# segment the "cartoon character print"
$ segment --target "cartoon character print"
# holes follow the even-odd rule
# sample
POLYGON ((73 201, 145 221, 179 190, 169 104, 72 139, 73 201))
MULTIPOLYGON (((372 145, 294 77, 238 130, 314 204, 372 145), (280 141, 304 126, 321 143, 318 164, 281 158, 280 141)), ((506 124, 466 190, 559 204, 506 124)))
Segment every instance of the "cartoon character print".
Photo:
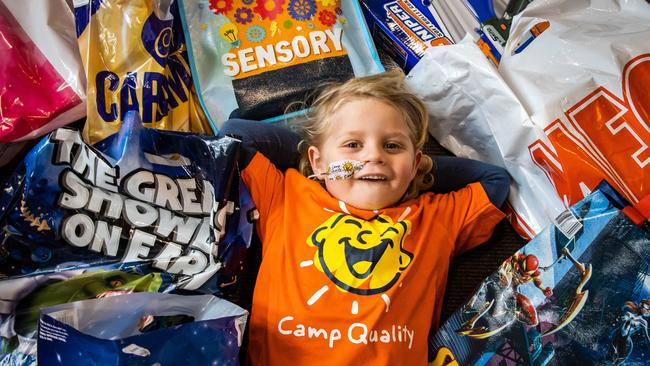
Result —
POLYGON ((410 233, 411 223, 405 219, 394 223, 389 216, 379 215, 368 221, 339 213, 332 216, 314 231, 307 239, 307 244, 317 248, 314 258, 315 267, 324 273, 340 290, 360 295, 372 295, 385 292, 398 282, 401 274, 412 262, 413 254, 404 249, 404 239, 410 233))

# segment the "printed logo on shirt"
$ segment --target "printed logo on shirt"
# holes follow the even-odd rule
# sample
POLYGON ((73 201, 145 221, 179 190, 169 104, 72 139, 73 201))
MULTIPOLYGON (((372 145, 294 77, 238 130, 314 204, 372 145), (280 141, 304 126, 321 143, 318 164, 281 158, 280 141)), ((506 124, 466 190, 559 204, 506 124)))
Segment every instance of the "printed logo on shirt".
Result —
POLYGON ((340 214, 335 214, 313 232, 307 240, 308 245, 318 248, 314 258, 316 268, 326 274, 329 279, 341 290, 360 295, 372 295, 384 292, 391 288, 399 279, 401 274, 411 263, 413 254, 403 249, 404 238, 410 231, 411 222, 405 220, 393 223, 390 217, 381 215, 369 221, 362 220, 348 215, 340 214))

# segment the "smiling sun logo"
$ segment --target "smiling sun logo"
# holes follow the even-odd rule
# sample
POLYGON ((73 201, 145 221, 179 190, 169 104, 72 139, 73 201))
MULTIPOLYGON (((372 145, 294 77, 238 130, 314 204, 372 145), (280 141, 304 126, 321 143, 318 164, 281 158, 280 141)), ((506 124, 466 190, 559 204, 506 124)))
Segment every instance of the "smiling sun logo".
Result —
POLYGON ((405 220, 394 223, 389 217, 381 215, 369 221, 358 219, 348 215, 336 214, 331 217, 322 225, 315 230, 307 240, 308 245, 319 248, 314 257, 314 265, 341 289, 358 295, 371 295, 381 293, 392 287, 398 280, 402 271, 408 267, 414 255, 404 250, 403 245, 404 238, 410 231, 410 222, 405 220))

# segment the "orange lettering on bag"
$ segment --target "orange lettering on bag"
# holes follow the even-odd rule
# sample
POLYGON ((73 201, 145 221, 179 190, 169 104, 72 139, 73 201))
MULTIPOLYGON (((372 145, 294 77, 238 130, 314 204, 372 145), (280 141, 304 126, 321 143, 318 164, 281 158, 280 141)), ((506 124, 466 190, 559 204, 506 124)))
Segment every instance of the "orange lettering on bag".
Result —
POLYGON ((601 180, 606 179, 632 203, 650 193, 649 189, 644 183, 650 175, 650 126, 650 96, 647 92, 647 85, 650 85, 650 54, 644 54, 633 59, 624 66, 622 75, 623 101, 603 87, 599 87, 566 111, 567 122, 556 120, 544 130, 552 146, 547 145, 544 141, 538 140, 529 146, 529 151, 533 160, 545 173, 567 205, 573 204, 579 200, 601 180))

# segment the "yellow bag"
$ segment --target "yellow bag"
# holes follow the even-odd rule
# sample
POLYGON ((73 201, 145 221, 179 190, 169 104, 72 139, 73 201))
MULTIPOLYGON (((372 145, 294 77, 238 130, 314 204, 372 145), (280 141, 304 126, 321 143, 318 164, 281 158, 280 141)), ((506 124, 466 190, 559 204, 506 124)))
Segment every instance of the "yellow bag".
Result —
POLYGON ((88 81, 87 120, 84 131, 84 139, 90 143, 95 143, 118 131, 125 113, 130 110, 138 111, 145 127, 169 130, 213 134, 198 101, 192 80, 184 38, 176 3, 171 0, 105 0, 87 2, 75 5, 76 29, 81 55, 88 81))

